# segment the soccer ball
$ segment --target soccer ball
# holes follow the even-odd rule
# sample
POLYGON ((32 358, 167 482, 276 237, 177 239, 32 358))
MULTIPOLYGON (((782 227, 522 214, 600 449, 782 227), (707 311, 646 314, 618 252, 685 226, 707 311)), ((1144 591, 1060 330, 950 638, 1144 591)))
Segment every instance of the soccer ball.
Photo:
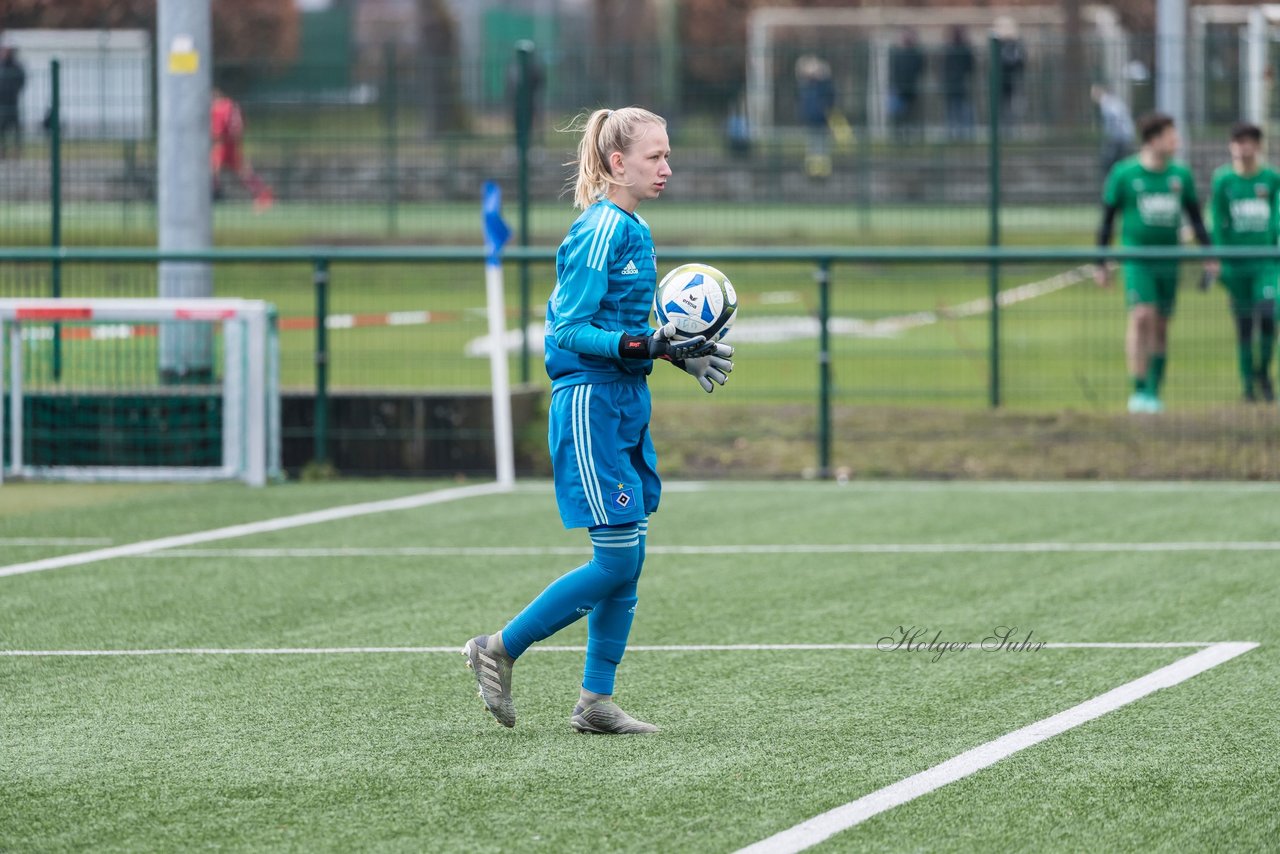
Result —
POLYGON ((654 310, 660 326, 674 321, 680 337, 686 338, 703 335, 710 341, 718 341, 728 333, 736 317, 737 299, 734 287, 722 272, 706 264, 693 263, 679 266, 669 272, 660 282, 655 295, 654 310))

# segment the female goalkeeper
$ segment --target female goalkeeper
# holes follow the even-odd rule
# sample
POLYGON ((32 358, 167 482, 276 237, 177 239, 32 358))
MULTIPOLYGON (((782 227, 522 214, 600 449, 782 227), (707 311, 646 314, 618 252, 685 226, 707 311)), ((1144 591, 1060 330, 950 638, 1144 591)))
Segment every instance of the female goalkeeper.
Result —
POLYGON ((511 693, 513 663, 532 645, 587 615, 588 638, 582 690, 571 717, 571 727, 580 732, 620 734, 656 732, 657 727, 633 718, 612 702, 615 673, 624 652, 637 601, 637 584, 644 560, 648 515, 658 508, 661 486, 648 427, 651 409, 647 378, 655 359, 665 359, 693 376, 708 393, 732 371, 732 348, 697 337, 677 341, 674 323, 653 331, 647 323, 656 286, 656 256, 647 223, 635 213, 639 203, 660 196, 672 174, 665 120, 645 109, 596 110, 577 125, 582 131, 576 164, 575 207, 583 209, 557 251, 557 283, 547 306, 545 361, 552 385, 548 432, 557 501, 566 528, 588 528, 594 556, 588 563, 556 579, 499 632, 470 639, 463 650, 487 709, 504 726, 513 727, 516 715, 511 693))

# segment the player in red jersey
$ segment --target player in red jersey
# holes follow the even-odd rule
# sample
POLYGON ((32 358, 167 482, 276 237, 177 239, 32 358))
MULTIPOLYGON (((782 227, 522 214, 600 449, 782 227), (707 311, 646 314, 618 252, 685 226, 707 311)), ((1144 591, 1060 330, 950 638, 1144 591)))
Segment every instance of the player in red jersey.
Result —
POLYGON ((223 168, 229 169, 253 195, 255 211, 261 212, 269 208, 275 200, 271 189, 252 169, 243 151, 244 120, 239 105, 229 96, 215 86, 210 119, 212 142, 211 157, 214 197, 219 199, 222 194, 220 179, 223 168))

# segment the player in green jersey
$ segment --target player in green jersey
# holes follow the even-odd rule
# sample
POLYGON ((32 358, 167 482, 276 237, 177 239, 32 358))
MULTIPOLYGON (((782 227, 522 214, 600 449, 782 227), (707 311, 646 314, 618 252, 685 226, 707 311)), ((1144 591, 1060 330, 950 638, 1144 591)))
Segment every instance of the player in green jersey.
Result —
MULTIPOLYGON (((1116 213, 1121 215, 1121 244, 1128 247, 1177 247, 1184 213, 1200 245, 1211 245, 1203 221, 1192 172, 1186 165, 1173 159, 1179 147, 1179 136, 1171 116, 1153 112, 1141 118, 1137 126, 1143 143, 1138 154, 1118 162, 1108 175, 1103 194, 1104 211, 1097 241, 1100 248, 1109 245, 1116 213)), ((1159 412, 1164 410, 1159 396, 1167 359, 1167 329, 1176 304, 1178 265, 1177 261, 1128 261, 1123 266, 1126 301, 1129 311, 1126 339, 1126 359, 1134 390, 1128 405, 1130 412, 1159 412)), ((1094 275, 1100 287, 1110 287, 1110 270, 1108 264, 1099 264, 1094 275)), ((1206 273, 1216 277, 1219 265, 1212 260, 1205 263, 1206 273)))
MULTIPOLYGON (((1212 184, 1211 203, 1214 243, 1228 246, 1276 246, 1280 235, 1280 221, 1277 210, 1277 195, 1280 191, 1280 174, 1262 162, 1260 156, 1262 132, 1256 125, 1241 123, 1232 128, 1229 145, 1232 162, 1215 171, 1212 184)), ((1275 399, 1269 368, 1276 341, 1276 310, 1277 264, 1269 260, 1229 260, 1222 263, 1221 280, 1228 293, 1237 331, 1237 361, 1246 401, 1275 399), (1256 361, 1253 345, 1255 318, 1258 332, 1256 361)))

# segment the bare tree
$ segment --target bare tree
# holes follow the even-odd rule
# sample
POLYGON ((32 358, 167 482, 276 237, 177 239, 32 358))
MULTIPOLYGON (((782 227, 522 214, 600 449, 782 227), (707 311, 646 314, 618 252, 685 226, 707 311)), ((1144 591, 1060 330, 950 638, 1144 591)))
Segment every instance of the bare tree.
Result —
POLYGON ((467 123, 467 114, 462 102, 460 78, 458 65, 459 57, 455 23, 444 0, 418 0, 419 13, 422 92, 424 97, 424 113, 425 131, 428 136, 444 132, 465 130, 467 123))
POLYGON ((1081 70, 1087 68, 1082 32, 1083 28, 1080 0, 1061 0, 1064 17, 1064 57, 1065 73, 1062 79, 1061 108, 1058 112, 1057 121, 1062 126, 1077 125, 1085 115, 1086 90, 1091 81, 1080 77, 1081 70))
MULTIPOLYGON (((298 45, 299 15, 294 0, 212 0, 212 18, 215 61, 221 64, 243 64, 251 62, 278 66, 295 59, 298 45)), ((156 21, 156 0, 39 0, 0 0, 0 20, 7 28, 92 29, 136 28, 149 30, 154 36, 156 21)))

